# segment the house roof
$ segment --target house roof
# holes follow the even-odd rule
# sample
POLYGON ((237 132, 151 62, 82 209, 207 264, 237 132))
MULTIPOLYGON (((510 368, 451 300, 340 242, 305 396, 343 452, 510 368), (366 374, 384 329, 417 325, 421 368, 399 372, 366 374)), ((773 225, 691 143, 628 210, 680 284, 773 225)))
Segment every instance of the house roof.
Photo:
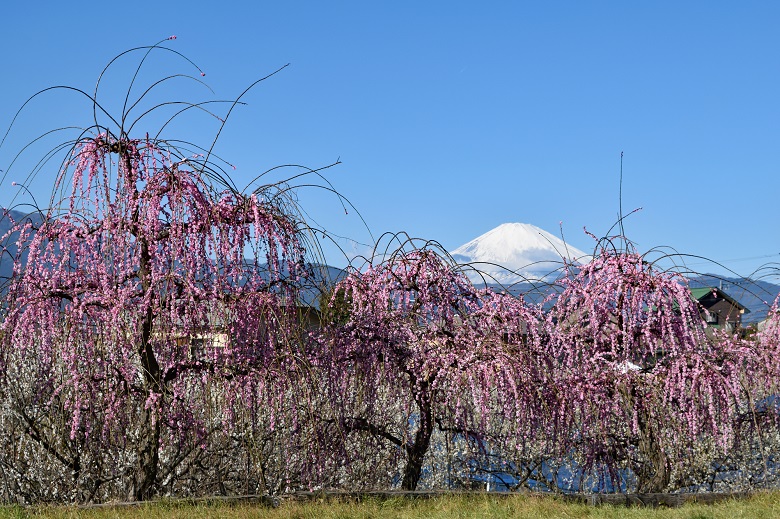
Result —
POLYGON ((699 288, 691 288, 690 291, 695 300, 700 301, 709 295, 714 293, 715 297, 724 299, 729 303, 745 313, 750 313, 749 309, 718 288, 716 287, 701 287, 699 288))

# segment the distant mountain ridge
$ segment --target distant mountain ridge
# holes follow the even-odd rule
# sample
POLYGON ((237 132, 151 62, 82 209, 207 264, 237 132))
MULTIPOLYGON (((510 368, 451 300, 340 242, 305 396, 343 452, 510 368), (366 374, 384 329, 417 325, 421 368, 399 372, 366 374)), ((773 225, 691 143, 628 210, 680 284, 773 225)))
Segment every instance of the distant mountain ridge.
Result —
MULTIPOLYGON (((485 277, 470 275, 473 282, 524 297, 531 303, 540 302, 553 291, 561 289, 553 283, 561 273, 565 257, 573 265, 588 263, 591 256, 565 243, 559 238, 531 224, 508 223, 501 225, 452 251, 451 255, 460 264, 469 264, 486 273, 485 277)), ((743 323, 748 324, 763 320, 780 292, 780 285, 766 281, 741 278, 729 278, 708 274, 688 276, 689 287, 718 287, 750 310, 743 317, 743 323)), ((301 283, 301 301, 317 308, 322 290, 345 277, 345 270, 325 265, 309 264, 310 277, 301 283)), ((0 257, 0 290, 12 274, 13 257, 16 253, 15 236, 11 236, 7 243, 9 251, 0 257)), ((11 220, 6 216, 0 215, 0 238, 11 230, 11 220)), ((24 212, 10 211, 11 218, 18 222, 29 216, 24 212)), ((40 221, 40 216, 33 213, 32 218, 40 221)))

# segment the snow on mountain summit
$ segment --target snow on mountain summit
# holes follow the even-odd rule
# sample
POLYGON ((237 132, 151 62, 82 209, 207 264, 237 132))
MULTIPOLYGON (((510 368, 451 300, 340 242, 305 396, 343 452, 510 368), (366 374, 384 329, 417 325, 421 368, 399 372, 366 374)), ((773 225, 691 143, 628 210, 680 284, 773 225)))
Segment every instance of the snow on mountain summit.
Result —
POLYGON ((538 280, 548 278, 564 265, 563 257, 569 262, 584 263, 590 260, 590 256, 582 251, 567 244, 560 238, 531 224, 521 223, 505 223, 451 251, 453 258, 459 263, 471 263, 477 269, 483 272, 496 281, 505 284, 528 280, 538 280))

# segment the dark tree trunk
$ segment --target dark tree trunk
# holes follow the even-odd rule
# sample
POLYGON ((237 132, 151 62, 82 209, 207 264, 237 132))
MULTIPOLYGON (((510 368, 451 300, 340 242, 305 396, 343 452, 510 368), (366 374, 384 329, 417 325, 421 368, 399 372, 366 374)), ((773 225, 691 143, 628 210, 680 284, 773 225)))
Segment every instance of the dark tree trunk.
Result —
POLYGON ((131 499, 139 501, 148 500, 153 497, 156 491, 156 486, 159 467, 159 446, 161 427, 159 417, 154 409, 144 409, 142 419, 141 436, 138 447, 138 462, 132 490, 131 499))
MULTIPOLYGON (((164 396, 162 373, 154 352, 151 341, 154 318, 154 309, 149 305, 141 323, 141 339, 136 353, 139 355, 145 381, 147 402, 141 402, 142 408, 140 435, 137 451, 138 458, 130 498, 136 500, 148 500, 155 495, 159 468, 159 447, 161 432, 163 400, 164 396), (153 404, 148 407, 148 401, 153 404)), ((150 256, 148 243, 140 239, 140 255, 139 276, 144 293, 151 291, 150 274, 150 256)))
POLYGON ((140 402, 142 409, 140 435, 137 451, 138 459, 131 498, 135 500, 147 500, 154 496, 159 468, 159 446, 161 434, 162 410, 164 394, 162 390, 161 371, 145 333, 141 336, 147 339, 144 351, 140 353, 147 386, 147 399, 153 404, 147 408, 146 402, 140 402))
POLYGON ((669 459, 657 439, 651 424, 649 424, 647 418, 640 413, 639 424, 639 451, 641 455, 641 464, 636 471, 638 493, 661 493, 667 490, 670 482, 671 470, 669 459))
POLYGON ((433 430, 433 421, 431 400, 428 388, 428 383, 423 383, 421 390, 415 400, 417 404, 419 412, 419 427, 415 435, 414 443, 406 447, 407 457, 407 462, 404 471, 401 488, 404 490, 412 491, 416 489, 420 479, 425 455, 428 451, 433 430))

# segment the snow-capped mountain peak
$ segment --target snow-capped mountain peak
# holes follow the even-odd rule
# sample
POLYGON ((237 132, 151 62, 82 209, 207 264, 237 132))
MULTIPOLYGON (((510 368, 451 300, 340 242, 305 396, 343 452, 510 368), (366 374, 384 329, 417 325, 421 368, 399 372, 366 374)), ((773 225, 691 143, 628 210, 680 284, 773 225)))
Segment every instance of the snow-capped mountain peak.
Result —
POLYGON ((469 263, 498 282, 506 284, 529 280, 545 279, 556 274, 564 265, 564 258, 567 263, 581 264, 590 260, 590 256, 582 251, 564 242, 561 238, 531 224, 523 223, 505 223, 462 245, 452 252, 453 257, 459 264, 469 263))

